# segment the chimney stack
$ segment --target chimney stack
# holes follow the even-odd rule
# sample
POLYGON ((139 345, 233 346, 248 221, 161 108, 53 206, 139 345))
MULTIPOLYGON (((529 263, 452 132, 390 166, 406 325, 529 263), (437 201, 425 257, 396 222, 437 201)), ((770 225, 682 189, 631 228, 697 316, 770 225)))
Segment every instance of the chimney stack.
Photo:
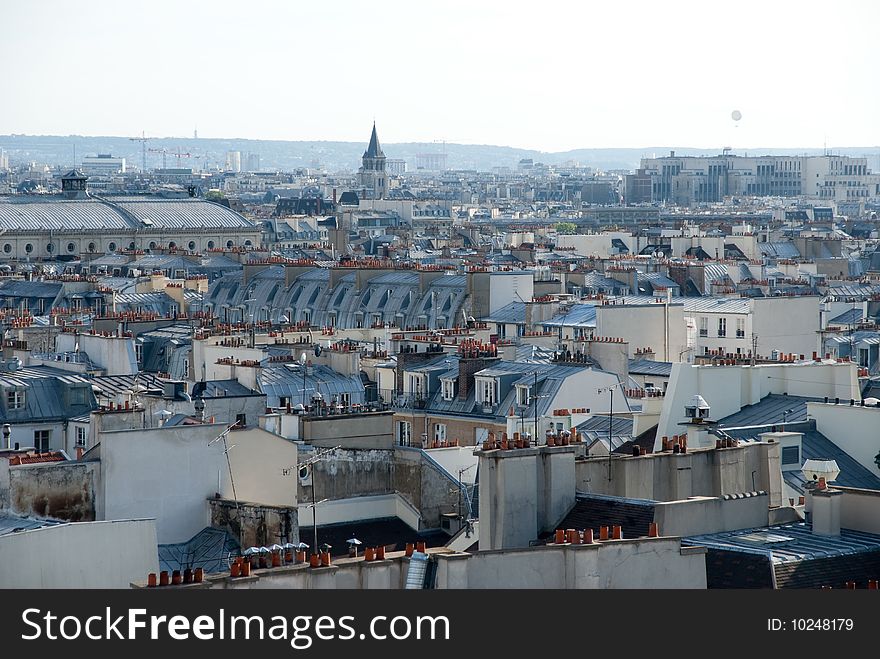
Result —
POLYGON ((828 536, 840 536, 840 510, 843 491, 830 489, 825 486, 824 479, 820 479, 819 487, 811 491, 810 497, 812 501, 810 518, 812 523, 812 531, 815 535, 828 536))

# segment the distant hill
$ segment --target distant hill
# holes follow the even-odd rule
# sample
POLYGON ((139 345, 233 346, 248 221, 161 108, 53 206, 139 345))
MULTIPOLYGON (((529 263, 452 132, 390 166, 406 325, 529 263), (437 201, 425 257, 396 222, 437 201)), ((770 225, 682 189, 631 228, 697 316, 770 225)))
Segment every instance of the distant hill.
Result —
MULTIPOLYGON (((148 143, 147 167, 162 167, 162 149, 166 150, 165 159, 168 167, 184 166, 213 167, 225 165, 226 151, 260 154, 261 169, 291 170, 300 167, 322 167, 331 172, 357 170, 366 142, 248 140, 229 138, 151 138, 148 143)), ((445 151, 449 168, 488 171, 495 167, 515 167, 522 158, 530 158, 537 162, 558 165, 571 161, 601 169, 632 169, 637 167, 641 158, 666 155, 672 150, 681 155, 712 155, 720 153, 720 148, 667 147, 580 149, 551 153, 503 146, 424 143, 382 144, 387 158, 403 158, 413 168, 416 154, 445 151)), ((0 148, 7 150, 12 165, 30 161, 51 164, 72 165, 75 151, 78 163, 82 157, 106 153, 125 158, 133 165, 140 166, 142 157, 141 143, 125 137, 50 136, 0 135, 0 148)), ((875 171, 880 171, 880 147, 862 147, 835 148, 834 153, 869 157, 869 166, 875 171)), ((758 149, 745 152, 752 155, 821 154, 821 149, 758 149)))

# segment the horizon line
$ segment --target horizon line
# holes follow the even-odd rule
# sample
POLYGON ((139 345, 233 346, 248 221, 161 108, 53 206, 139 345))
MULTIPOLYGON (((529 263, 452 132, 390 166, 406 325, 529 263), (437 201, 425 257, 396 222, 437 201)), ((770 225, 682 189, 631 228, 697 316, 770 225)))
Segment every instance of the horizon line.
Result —
MULTIPOLYGON (((798 151, 812 150, 831 151, 842 149, 880 149, 880 145, 769 146, 765 145, 750 147, 670 145, 633 146, 584 146, 558 150, 545 150, 536 148, 486 143, 469 143, 449 141, 429 141, 409 140, 411 141, 383 142, 387 146, 412 145, 417 144, 468 147, 500 148, 521 151, 530 151, 550 155, 556 155, 579 151, 608 151, 612 150, 653 151, 683 149, 707 151, 730 149, 735 152, 757 151, 763 149, 798 151)), ((185 140, 194 142, 215 140, 222 141, 301 143, 326 143, 359 145, 368 141, 333 139, 290 139, 201 136, 197 137, 168 135, 147 137, 148 140, 185 140)), ((127 135, 97 134, 71 134, 65 135, 49 133, 0 133, 0 139, 24 137, 39 138, 130 139, 134 137, 127 135)))

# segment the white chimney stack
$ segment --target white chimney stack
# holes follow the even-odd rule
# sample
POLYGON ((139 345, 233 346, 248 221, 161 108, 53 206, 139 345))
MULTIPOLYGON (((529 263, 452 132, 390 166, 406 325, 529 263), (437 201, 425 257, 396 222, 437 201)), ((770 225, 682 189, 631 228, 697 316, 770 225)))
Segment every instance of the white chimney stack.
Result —
POLYGON ((832 490, 824 486, 824 481, 820 481, 820 486, 811 491, 812 505, 811 517, 812 523, 812 530, 815 535, 828 536, 840 536, 840 509, 843 492, 839 490, 832 490))

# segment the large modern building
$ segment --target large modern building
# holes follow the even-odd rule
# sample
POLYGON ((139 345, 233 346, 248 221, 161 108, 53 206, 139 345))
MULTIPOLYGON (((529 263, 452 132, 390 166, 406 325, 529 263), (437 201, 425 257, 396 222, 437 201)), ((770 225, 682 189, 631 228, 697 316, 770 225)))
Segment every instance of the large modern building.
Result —
POLYGON ((87 177, 75 169, 62 177, 62 193, 58 195, 13 195, 0 198, 0 260, 51 259, 60 255, 73 256, 110 253, 125 249, 152 250, 162 247, 193 251, 227 248, 257 246, 261 241, 261 229, 259 225, 223 205, 195 198, 168 198, 144 196, 96 197, 87 193, 87 177))
POLYGON ((99 154, 95 156, 84 157, 81 162, 81 168, 83 172, 88 175, 103 176, 109 176, 126 173, 126 159, 123 157, 114 157, 110 154, 99 154))
POLYGON ((724 197, 733 195, 790 197, 803 196, 838 202, 857 201, 880 195, 880 175, 870 173, 866 159, 835 155, 805 156, 740 156, 729 154, 708 157, 676 156, 674 151, 665 157, 642 159, 639 172, 651 178, 652 201, 665 201, 683 205, 721 201, 724 197))

